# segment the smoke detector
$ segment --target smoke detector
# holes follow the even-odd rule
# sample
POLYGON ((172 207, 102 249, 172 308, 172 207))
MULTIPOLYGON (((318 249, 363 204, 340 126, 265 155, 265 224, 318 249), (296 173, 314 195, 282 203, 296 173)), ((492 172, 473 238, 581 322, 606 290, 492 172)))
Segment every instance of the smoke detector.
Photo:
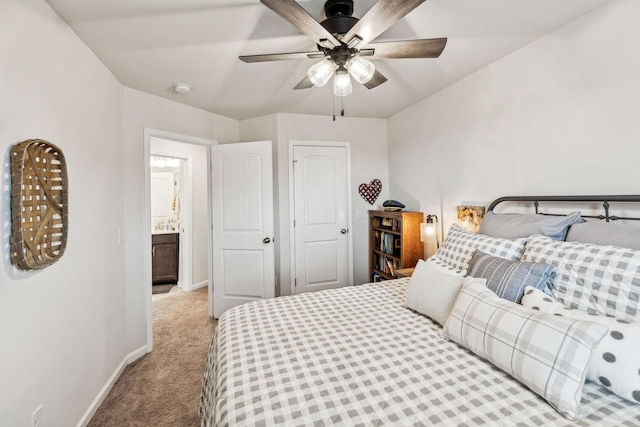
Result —
POLYGON ((184 83, 175 83, 173 87, 175 92, 179 94, 185 94, 190 92, 192 87, 188 84, 184 83))

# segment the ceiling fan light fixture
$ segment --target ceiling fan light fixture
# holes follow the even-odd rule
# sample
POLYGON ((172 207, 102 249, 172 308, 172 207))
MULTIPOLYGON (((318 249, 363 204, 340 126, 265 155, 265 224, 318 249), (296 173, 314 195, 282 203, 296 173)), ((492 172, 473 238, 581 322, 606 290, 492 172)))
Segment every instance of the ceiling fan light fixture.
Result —
POLYGON ((375 67, 373 63, 357 55, 352 57, 347 64, 347 68, 349 72, 354 79, 361 84, 364 84, 370 81, 373 76, 375 72, 375 67))
POLYGON ((322 87, 330 80, 334 73, 336 66, 330 59, 324 59, 310 67, 307 73, 310 81, 317 87, 322 87))
POLYGON ((352 83, 349 74, 345 69, 341 67, 335 74, 333 84, 333 92, 335 96, 346 96, 352 93, 352 83))

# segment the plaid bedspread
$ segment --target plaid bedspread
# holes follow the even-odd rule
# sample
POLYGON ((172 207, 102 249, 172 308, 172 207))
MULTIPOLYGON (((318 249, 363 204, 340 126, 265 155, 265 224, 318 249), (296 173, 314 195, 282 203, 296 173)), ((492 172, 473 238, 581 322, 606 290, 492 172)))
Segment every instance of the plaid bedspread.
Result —
POLYGON ((203 384, 200 408, 201 426, 261 425, 265 426, 382 425, 528 426, 561 425, 640 426, 640 406, 627 402, 594 383, 586 383, 577 422, 566 420, 542 399, 505 373, 453 343, 441 338, 442 328, 429 319, 402 307, 408 279, 398 280, 254 302, 233 308, 221 316, 210 347, 203 384))

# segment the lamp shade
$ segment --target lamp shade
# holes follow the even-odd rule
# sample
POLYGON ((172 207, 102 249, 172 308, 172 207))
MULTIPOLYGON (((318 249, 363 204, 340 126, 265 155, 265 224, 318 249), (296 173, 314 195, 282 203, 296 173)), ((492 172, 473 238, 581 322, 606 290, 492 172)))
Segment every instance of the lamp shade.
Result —
POLYGON ((430 257, 436 253, 438 249, 438 234, 437 227, 438 221, 436 215, 427 215, 425 222, 420 224, 420 234, 421 240, 424 244, 424 258, 426 259, 430 257))
POLYGON ((323 59, 323 60, 315 64, 309 68, 308 72, 308 76, 310 80, 315 86, 320 87, 324 86, 330 79, 334 73, 336 67, 334 63, 329 59, 323 59))
POLYGON ((334 78, 333 87, 333 92, 335 96, 346 96, 352 93, 352 83, 349 75, 347 71, 343 68, 336 71, 334 78))
POLYGON ((375 72, 375 67, 373 63, 356 55, 350 59, 347 65, 349 72, 354 79, 361 84, 367 83, 373 76, 375 72))

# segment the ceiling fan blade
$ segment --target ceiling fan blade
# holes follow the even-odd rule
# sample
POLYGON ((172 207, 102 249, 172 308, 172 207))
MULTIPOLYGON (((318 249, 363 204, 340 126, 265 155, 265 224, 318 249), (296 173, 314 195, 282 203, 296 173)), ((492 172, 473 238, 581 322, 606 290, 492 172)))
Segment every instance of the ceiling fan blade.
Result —
POLYGON ((438 58, 446 46, 447 38, 436 38, 434 39, 422 39, 398 41, 371 43, 367 45, 365 51, 372 49, 374 58, 438 58))
POLYGON ((324 53, 317 51, 312 51, 308 52, 301 52, 283 53, 267 54, 249 55, 239 56, 239 59, 246 63, 266 62, 273 61, 285 60, 298 59, 305 59, 324 58, 324 53))
POLYGON ((279 15, 288 21, 302 32, 312 38, 316 44, 329 48, 340 46, 340 41, 338 40, 309 14, 309 13, 294 0, 260 0, 260 2, 279 15))
POLYGON ((365 46, 391 26, 426 0, 380 0, 342 37, 342 41, 351 47, 365 46))
POLYGON ((307 76, 297 84, 294 88, 294 90, 305 89, 306 89, 310 88, 314 86, 310 79, 307 76))
POLYGON ((387 78, 381 73, 377 70, 376 70, 373 76, 368 82, 363 85, 368 89, 372 89, 378 86, 387 81, 387 78))

